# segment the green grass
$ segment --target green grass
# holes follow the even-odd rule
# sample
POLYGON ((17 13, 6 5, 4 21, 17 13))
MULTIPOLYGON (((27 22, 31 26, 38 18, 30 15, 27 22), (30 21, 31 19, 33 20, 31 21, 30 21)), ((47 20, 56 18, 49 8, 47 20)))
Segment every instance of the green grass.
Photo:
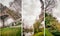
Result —
POLYGON ((46 27, 45 32, 45 36, 53 36, 53 35, 46 27))
POLYGON ((34 36, 44 36, 44 32, 40 32, 33 35, 34 36))
POLYGON ((0 29, 0 33, 1 31, 0 35, 3 36, 21 36, 21 28, 17 27, 15 28, 4 28, 0 29))

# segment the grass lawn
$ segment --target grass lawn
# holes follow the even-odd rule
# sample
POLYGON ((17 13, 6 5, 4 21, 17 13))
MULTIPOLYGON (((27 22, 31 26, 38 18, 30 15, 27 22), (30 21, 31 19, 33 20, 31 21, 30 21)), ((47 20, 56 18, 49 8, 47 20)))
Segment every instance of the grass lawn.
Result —
POLYGON ((54 36, 46 27, 45 29, 45 36, 54 36))
POLYGON ((34 36, 44 36, 44 32, 40 32, 33 35, 34 36))
POLYGON ((3 36, 21 36, 21 28, 20 27, 17 27, 13 28, 4 28, 0 29, 0 35, 3 36))

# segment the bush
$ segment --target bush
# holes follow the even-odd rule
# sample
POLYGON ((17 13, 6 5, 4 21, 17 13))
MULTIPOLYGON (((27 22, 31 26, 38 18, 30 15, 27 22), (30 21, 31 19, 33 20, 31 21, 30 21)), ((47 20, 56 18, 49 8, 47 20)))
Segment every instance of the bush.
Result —
POLYGON ((53 32, 51 33, 55 36, 60 36, 60 32, 53 32))

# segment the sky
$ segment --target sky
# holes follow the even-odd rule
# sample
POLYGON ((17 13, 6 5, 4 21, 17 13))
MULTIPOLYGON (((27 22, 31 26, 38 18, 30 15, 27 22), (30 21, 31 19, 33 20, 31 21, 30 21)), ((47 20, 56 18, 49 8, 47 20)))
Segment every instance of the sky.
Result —
POLYGON ((31 26, 34 24, 35 20, 39 18, 39 14, 41 13, 41 4, 39 0, 23 0, 23 12, 22 12, 24 24, 25 27, 28 26, 30 27, 31 26))
POLYGON ((13 0, 0 0, 0 4, 1 3, 5 6, 9 7, 9 3, 15 1, 13 0))
POLYGON ((57 0, 56 4, 57 4, 55 8, 53 8, 53 16, 56 17, 59 22, 60 22, 60 0, 57 0))

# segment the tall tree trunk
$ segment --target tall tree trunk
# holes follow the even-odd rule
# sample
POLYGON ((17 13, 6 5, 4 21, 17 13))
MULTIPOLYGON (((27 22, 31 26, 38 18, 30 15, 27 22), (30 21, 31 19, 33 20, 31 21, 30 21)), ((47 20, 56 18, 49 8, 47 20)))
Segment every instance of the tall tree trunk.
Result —
POLYGON ((41 15, 40 13, 39 18, 39 19, 41 23, 44 19, 44 4, 43 0, 40 0, 42 6, 41 7, 41 15))

